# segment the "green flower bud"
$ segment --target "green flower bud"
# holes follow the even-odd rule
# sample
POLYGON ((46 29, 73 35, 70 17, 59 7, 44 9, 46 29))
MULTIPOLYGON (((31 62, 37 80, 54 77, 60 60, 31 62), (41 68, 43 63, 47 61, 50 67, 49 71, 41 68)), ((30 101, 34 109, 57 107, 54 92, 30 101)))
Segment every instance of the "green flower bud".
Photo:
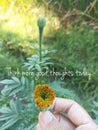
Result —
POLYGON ((46 24, 46 19, 43 17, 39 17, 37 21, 37 24, 39 28, 44 28, 46 24))
POLYGON ((42 45, 43 35, 43 31, 46 24, 46 19, 43 17, 39 17, 37 21, 37 23, 39 30, 39 52, 40 62, 42 58, 42 56, 41 52, 42 50, 42 45))

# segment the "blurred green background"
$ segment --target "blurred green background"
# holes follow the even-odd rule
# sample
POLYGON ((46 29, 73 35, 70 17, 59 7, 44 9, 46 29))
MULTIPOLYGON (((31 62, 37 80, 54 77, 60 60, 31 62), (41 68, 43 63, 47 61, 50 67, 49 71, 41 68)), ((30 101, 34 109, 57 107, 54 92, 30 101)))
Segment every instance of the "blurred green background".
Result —
POLYGON ((28 1, 22 0, 4 0, 0 2, 0 80, 8 76, 7 67, 11 67, 15 70, 19 67, 21 70, 21 66, 28 56, 35 54, 38 47, 38 28, 36 24, 36 19, 40 16, 46 17, 47 21, 47 25, 44 32, 43 49, 51 50, 52 49, 56 50, 56 53, 50 55, 54 63, 55 61, 55 71, 63 72, 65 71, 70 71, 76 75, 72 76, 65 76, 64 80, 65 84, 65 88, 72 90, 78 95, 84 107, 93 115, 92 111, 95 107, 92 101, 98 101, 98 0, 26 0, 28 1))

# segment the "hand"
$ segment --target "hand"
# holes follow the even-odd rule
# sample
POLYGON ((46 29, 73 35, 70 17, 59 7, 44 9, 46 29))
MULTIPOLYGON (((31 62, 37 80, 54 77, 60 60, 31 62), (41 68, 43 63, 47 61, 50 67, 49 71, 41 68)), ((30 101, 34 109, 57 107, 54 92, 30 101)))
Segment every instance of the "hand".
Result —
POLYGON ((36 128, 36 130, 98 130, 98 126, 97 126, 89 115, 79 104, 72 100, 60 98, 55 98, 55 99, 51 107, 51 109, 55 110, 55 112, 53 115, 52 113, 48 111, 44 112, 40 112, 39 117, 39 122, 36 128), (65 113, 67 114, 67 118, 65 118, 65 116, 61 113, 65 113))

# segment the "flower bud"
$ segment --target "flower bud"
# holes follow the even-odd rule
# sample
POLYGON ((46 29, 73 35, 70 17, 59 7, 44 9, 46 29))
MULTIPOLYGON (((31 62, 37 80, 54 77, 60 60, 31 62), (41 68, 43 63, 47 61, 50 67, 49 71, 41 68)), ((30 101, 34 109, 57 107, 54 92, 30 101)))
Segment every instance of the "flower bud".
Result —
POLYGON ((39 28, 44 28, 46 24, 46 19, 43 17, 39 17, 37 21, 37 24, 39 28))

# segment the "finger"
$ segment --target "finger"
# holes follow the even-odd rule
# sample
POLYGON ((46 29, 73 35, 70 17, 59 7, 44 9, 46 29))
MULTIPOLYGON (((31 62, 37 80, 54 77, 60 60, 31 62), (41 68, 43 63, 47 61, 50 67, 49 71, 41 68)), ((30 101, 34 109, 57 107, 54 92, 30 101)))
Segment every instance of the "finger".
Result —
POLYGON ((89 123, 87 124, 79 126, 81 127, 76 128, 76 130, 98 130, 98 126, 94 123, 89 123))
POLYGON ((60 123, 62 125, 67 129, 65 130, 75 130, 75 127, 72 122, 69 121, 69 119, 65 118, 62 114, 58 113, 54 113, 54 115, 56 118, 60 123))
POLYGON ((55 98, 55 99, 51 107, 51 109, 53 109, 58 112, 64 112, 68 114, 68 117, 73 123, 74 124, 77 126, 84 124, 85 124, 92 121, 91 117, 89 115, 79 104, 72 100, 68 99, 59 98, 55 98))
POLYGON ((36 130, 41 130, 39 123, 38 125, 37 123, 36 130))
POLYGON ((39 115, 39 123, 41 130, 66 130, 64 126, 60 124, 53 114, 48 111, 44 112, 41 112, 39 115))

